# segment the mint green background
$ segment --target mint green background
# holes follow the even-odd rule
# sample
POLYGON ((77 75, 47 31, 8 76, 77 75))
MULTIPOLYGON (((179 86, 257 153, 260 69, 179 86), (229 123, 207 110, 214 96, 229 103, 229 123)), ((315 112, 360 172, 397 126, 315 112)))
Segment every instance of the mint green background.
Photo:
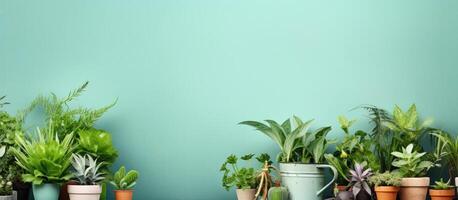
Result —
MULTIPOLYGON (((323 1, 209 0, 188 1, 184 0, 155 1, 83 0, 75 1, 53 0, 28 1, 24 0, 0 0, 0 94, 6 94, 12 103, 6 110, 13 112, 25 106, 38 94, 53 92, 63 96, 86 80, 91 81, 89 90, 77 103, 93 107, 105 105, 119 97, 118 104, 96 125, 112 132, 116 147, 121 151, 116 167, 122 164, 142 172, 135 194, 136 199, 234 199, 235 192, 225 192, 220 186, 219 166, 229 153, 270 152, 273 157, 278 149, 271 141, 249 128, 236 125, 241 120, 270 118, 281 120, 294 114, 307 118, 316 118, 315 128, 322 125, 336 125, 336 117, 341 114, 360 119, 358 126, 366 127, 365 114, 350 109, 361 104, 368 103, 391 109, 395 103, 405 107, 415 101, 424 117, 429 116, 436 118, 435 126, 457 131, 458 69, 458 1, 452 0, 323 1)), ((341 133, 335 128, 330 137, 336 137, 341 133)))

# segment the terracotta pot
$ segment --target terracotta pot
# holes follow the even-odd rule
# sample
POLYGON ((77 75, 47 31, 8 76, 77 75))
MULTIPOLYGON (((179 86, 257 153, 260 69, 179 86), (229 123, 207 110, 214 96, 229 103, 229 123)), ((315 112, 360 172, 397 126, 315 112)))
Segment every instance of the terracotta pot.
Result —
POLYGON ((343 185, 337 185, 336 187, 339 192, 343 191, 347 191, 347 186, 343 185))
POLYGON ((251 200, 255 199, 256 189, 238 189, 236 190, 237 198, 239 200, 251 200))
POLYGON ((115 193, 115 199, 118 200, 132 200, 133 196, 133 190, 116 190, 114 191, 115 193))
POLYGON ((396 200, 397 198, 397 194, 400 189, 399 187, 391 186, 377 186, 379 187, 375 187, 376 197, 377 195, 377 200, 396 200))
POLYGON ((70 199, 71 200, 98 200, 100 199, 100 195, 102 191, 102 187, 99 185, 68 185, 68 192, 70 199))
POLYGON ((400 194, 401 200, 425 200, 427 195, 430 179, 429 177, 420 177, 416 178, 402 178, 401 183, 401 187, 400 194))
POLYGON ((455 195, 455 189, 452 188, 447 190, 442 190, 430 189, 429 191, 431 198, 431 200, 453 200, 453 199, 455 195))

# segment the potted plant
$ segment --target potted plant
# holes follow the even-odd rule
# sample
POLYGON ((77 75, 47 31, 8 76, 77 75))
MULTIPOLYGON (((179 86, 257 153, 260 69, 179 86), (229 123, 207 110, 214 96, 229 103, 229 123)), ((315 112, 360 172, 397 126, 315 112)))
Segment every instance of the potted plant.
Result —
MULTIPOLYGON (((100 130, 93 130, 95 122, 102 117, 105 112, 106 112, 116 104, 116 101, 106 106, 96 109, 92 109, 84 107, 71 107, 70 104, 78 97, 84 93, 90 82, 85 82, 78 88, 72 91, 70 91, 68 95, 63 97, 58 97, 54 94, 46 95, 41 95, 35 98, 27 108, 19 112, 18 117, 21 121, 25 121, 25 120, 31 112, 37 110, 43 112, 44 119, 42 120, 51 125, 61 140, 69 133, 74 133, 75 139, 81 139, 82 133, 87 131, 91 133, 100 132, 100 130)), ((106 136, 102 138, 91 137, 94 135, 101 136, 98 134, 84 134, 84 136, 90 136, 82 140, 75 140, 76 143, 79 143, 77 152, 83 155, 88 154, 100 162, 105 162, 106 166, 102 167, 106 173, 110 164, 113 163, 117 156, 117 152, 111 148, 107 150, 107 144, 111 144, 111 139, 106 136), (93 139, 94 142, 88 143, 87 138, 93 139)), ((67 182, 62 184, 59 199, 62 200, 69 200, 67 185, 72 183, 67 182)), ((103 191, 101 195, 101 200, 106 199, 106 184, 102 183, 103 191)), ((108 134, 106 131, 104 134, 108 134)))
POLYGON ((136 184, 136 182, 139 176, 139 173, 135 170, 130 170, 130 171, 126 173, 126 169, 123 165, 114 175, 112 181, 110 182, 115 188, 115 199, 118 200, 132 200, 133 194, 133 188, 136 184))
POLYGON ((354 163, 359 163, 366 162, 370 168, 376 171, 379 169, 379 164, 372 150, 373 148, 373 142, 370 136, 366 132, 359 130, 354 133, 350 133, 350 128, 355 122, 355 120, 349 120, 343 116, 339 116, 338 119, 340 126, 344 133, 344 136, 342 141, 336 145, 336 151, 332 154, 325 154, 325 157, 329 164, 336 168, 339 175, 336 181, 336 186, 337 192, 344 191, 348 189, 348 185, 350 181, 347 177, 350 169, 354 168, 354 163))
MULTIPOLYGON (((403 111, 399 106, 395 105, 392 114, 383 109, 370 105, 362 106, 362 108, 368 111, 370 122, 373 126, 371 133, 374 143, 374 153, 380 164, 380 171, 384 172, 387 171, 391 171, 395 168, 392 164, 395 158, 391 153, 397 151, 401 151, 401 148, 406 146, 411 143, 417 144, 421 144, 421 139, 434 129, 427 127, 431 124, 432 120, 419 121, 417 110, 415 104, 412 104, 407 111, 403 111)), ((423 151, 421 146, 417 145, 414 150, 423 151)))
POLYGON ((70 200, 99 200, 102 189, 100 182, 105 178, 103 173, 99 171, 103 163, 97 163, 97 160, 95 160, 89 155, 82 156, 78 154, 73 154, 72 156, 73 158, 72 163, 74 179, 78 185, 68 185, 68 191, 70 200))
POLYGON ((396 200, 397 198, 397 194, 400 189, 401 181, 401 177, 399 173, 390 172, 378 173, 378 172, 369 178, 369 183, 374 186, 374 191, 376 192, 377 200, 396 200))
POLYGON ((59 196, 59 184, 69 180, 72 176, 68 169, 71 164, 71 156, 74 149, 73 142, 73 134, 68 134, 61 140, 59 139, 51 126, 47 127, 49 128, 43 130, 37 129, 37 137, 17 137, 16 140, 19 146, 11 149, 11 151, 16 157, 17 163, 23 168, 24 172, 22 176, 23 181, 32 183, 33 194, 36 200, 57 200, 59 196))
POLYGON ((435 183, 429 191, 429 192, 431 199, 432 200, 453 200, 455 195, 455 191, 454 187, 450 185, 450 179, 448 182, 444 182, 443 179, 440 179, 440 181, 436 181, 435 183))
POLYGON ((7 177, 0 176, 0 200, 14 200, 13 195, 12 181, 12 177, 7 176, 7 177))
POLYGON ((431 168, 435 166, 434 162, 429 161, 424 158, 425 152, 420 153, 414 150, 414 145, 410 143, 407 147, 403 147, 401 152, 392 152, 392 155, 397 158, 392 162, 393 166, 397 167, 397 171, 402 175, 401 186, 402 187, 400 191, 401 197, 402 200, 424 200, 426 197, 430 181, 430 177, 425 177, 427 171, 431 168))
POLYGON ((298 117, 294 116, 293 118, 285 120, 283 123, 278 123, 272 120, 265 120, 266 124, 255 121, 244 121, 239 124, 247 125, 255 128, 269 137, 279 146, 280 152, 276 159, 280 162, 280 174, 282 179, 282 183, 289 191, 291 200, 317 200, 321 199, 322 194, 328 187, 332 185, 337 177, 337 172, 335 168, 324 163, 324 154, 329 144, 326 138, 327 133, 331 130, 331 127, 326 127, 320 128, 314 131, 308 131, 311 124, 312 120, 304 122, 298 117), (324 168, 330 168, 334 174, 333 180, 325 185, 324 178, 324 168))
POLYGON ((451 177, 455 177, 455 185, 458 185, 458 137, 455 137, 443 131, 439 131, 433 134, 438 138, 439 138, 438 142, 441 141, 445 143, 445 152, 448 152, 447 153, 444 157, 444 159, 448 167, 449 176, 451 177))
POLYGON ((365 169, 365 164, 355 163, 355 168, 350 170, 350 176, 351 174, 350 183, 351 187, 355 200, 370 200, 372 194, 371 189, 368 182, 370 177, 372 176, 372 172, 371 168, 369 168, 365 169))
MULTIPOLYGON (((16 135, 22 135, 22 123, 15 117, 11 115, 4 111, 0 111, 0 176, 7 177, 11 177, 13 184, 13 192, 19 200, 29 200, 29 192, 32 185, 24 183, 19 179, 22 173, 21 167, 16 164, 14 156, 10 153, 9 148, 16 146, 15 139, 16 135)), ((0 97, 0 108, 4 105, 9 103, 1 101, 6 97, 0 97)))
MULTIPOLYGON (((222 165, 220 171, 224 173, 222 180, 222 184, 225 189, 228 190, 233 187, 236 187, 236 192, 238 200, 251 200, 255 199, 257 184, 257 178, 258 174, 255 168, 251 167, 242 167, 237 165, 238 161, 238 157, 234 155, 230 155, 222 165)), ((249 161, 255 154, 248 154, 241 157, 240 159, 244 161, 249 161)))

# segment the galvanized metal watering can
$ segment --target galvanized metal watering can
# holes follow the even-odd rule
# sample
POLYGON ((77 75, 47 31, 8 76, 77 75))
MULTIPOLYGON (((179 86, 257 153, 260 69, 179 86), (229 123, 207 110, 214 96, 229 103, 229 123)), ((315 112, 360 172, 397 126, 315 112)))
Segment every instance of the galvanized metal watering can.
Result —
POLYGON ((280 173, 282 180, 282 184, 287 188, 289 192, 289 196, 290 200, 322 200, 322 193, 329 187, 334 183, 337 178, 338 174, 336 169, 330 165, 324 164, 311 164, 289 163, 280 163, 280 173), (333 178, 330 182, 325 185, 324 174, 324 168, 329 168, 333 173, 333 178))

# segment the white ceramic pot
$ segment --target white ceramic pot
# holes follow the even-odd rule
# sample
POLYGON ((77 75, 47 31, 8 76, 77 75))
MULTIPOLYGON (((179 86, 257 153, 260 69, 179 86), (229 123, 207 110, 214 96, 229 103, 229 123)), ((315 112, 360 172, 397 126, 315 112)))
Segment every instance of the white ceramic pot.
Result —
POLYGON ((420 177, 416 178, 402 178, 401 183, 401 188, 400 192, 401 200, 425 200, 427 195, 430 179, 429 177, 420 177))
POLYGON ((102 187, 99 185, 68 185, 68 191, 70 199, 71 200, 98 200, 100 199, 100 195, 102 191, 102 187))
POLYGON ((7 196, 0 196, 0 200, 14 200, 13 195, 9 195, 7 196))
POLYGON ((458 190, 458 177, 455 177, 455 186, 458 190))
POLYGON ((237 189, 236 191, 237 195, 237 199, 240 200, 254 200, 255 198, 256 193, 256 189, 237 189))

